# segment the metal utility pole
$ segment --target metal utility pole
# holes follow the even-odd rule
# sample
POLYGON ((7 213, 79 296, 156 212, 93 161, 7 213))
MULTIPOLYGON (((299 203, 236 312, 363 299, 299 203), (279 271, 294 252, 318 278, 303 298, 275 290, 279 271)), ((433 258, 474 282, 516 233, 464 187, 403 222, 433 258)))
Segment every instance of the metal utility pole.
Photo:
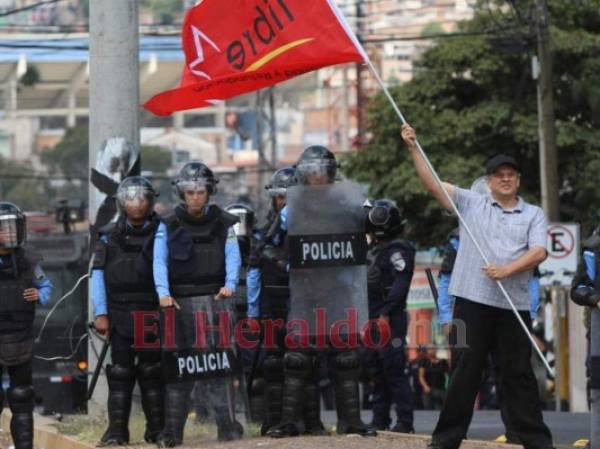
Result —
POLYGON ((540 162, 542 206, 550 222, 559 222, 559 181, 558 174, 554 106, 552 79, 553 72, 552 57, 549 41, 549 18, 546 0, 534 0, 536 33, 537 37, 537 59, 534 58, 534 77, 537 81, 537 92, 540 162))
POLYGON ((275 170, 277 166, 277 123, 276 118, 275 95, 275 87, 271 87, 269 90, 269 122, 270 132, 271 154, 271 167, 275 170))
MULTIPOLYGON (((365 130, 364 109, 364 89, 362 75, 362 63, 359 62, 355 64, 356 70, 356 103, 357 136, 356 140, 359 147, 360 147, 362 143, 365 130)), ((363 44, 363 19, 364 15, 363 10, 363 0, 356 0, 356 36, 361 45, 363 44)))
POLYGON ((340 145, 341 151, 345 153, 349 151, 349 131, 350 127, 349 106, 348 72, 348 66, 344 66, 342 70, 343 77, 342 94, 342 110, 340 111, 341 117, 341 122, 340 145))
MULTIPOLYGON (((89 151, 90 170, 96 167, 98 156, 104 142, 115 138, 129 143, 131 147, 139 148, 138 110, 139 106, 139 56, 138 13, 137 0, 90 0, 90 52, 89 151)), ((89 192, 89 220, 91 225, 95 224, 100 204, 105 195, 90 183, 89 192)), ((96 391, 95 398, 98 403, 104 402, 106 393, 105 379, 102 378, 96 391)), ((93 351, 89 350, 90 369, 94 370, 97 360, 93 351)), ((90 338, 90 344, 100 345, 98 340, 90 338)), ((118 156, 113 159, 119 161, 118 156)), ((111 173, 104 173, 110 177, 111 173)))

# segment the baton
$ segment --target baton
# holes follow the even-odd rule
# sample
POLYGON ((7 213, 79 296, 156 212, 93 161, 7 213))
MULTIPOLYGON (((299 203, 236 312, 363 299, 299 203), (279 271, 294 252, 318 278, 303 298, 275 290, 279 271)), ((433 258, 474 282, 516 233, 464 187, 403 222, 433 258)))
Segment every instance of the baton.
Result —
POLYGON ((248 397, 251 397, 252 393, 253 385, 253 381, 255 376, 262 347, 264 337, 264 333, 261 325, 261 327, 257 348, 253 356, 252 366, 249 374, 247 387, 248 393, 248 397))
POLYGON ((437 288, 432 272, 430 268, 426 268, 425 271, 431 291, 436 305, 436 310, 437 308, 439 313, 438 299, 439 297, 437 288))
MULTIPOLYGON (((96 365, 90 384, 88 388, 87 401, 91 400, 105 359, 110 345, 110 341, 107 337, 104 341, 103 346, 96 365)), ((89 327, 95 329, 94 323, 90 323, 89 327)))

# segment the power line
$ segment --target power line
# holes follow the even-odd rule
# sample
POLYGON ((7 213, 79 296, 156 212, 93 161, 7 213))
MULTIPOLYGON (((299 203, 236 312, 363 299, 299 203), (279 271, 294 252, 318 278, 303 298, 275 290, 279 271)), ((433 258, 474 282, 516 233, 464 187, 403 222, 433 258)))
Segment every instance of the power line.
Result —
POLYGON ((58 3, 59 2, 64 0, 46 0, 40 2, 19 8, 6 11, 0 13, 0 17, 5 17, 29 10, 37 8, 41 6, 58 3))
MULTIPOLYGON (((509 27, 495 29, 469 32, 461 32, 439 33, 423 35, 404 36, 386 35, 379 37, 368 37, 363 39, 363 43, 381 43, 399 41, 410 41, 440 39, 447 39, 459 37, 490 36, 522 28, 521 26, 516 25, 509 27)), ((64 45, 48 44, 39 44, 12 42, 0 42, 0 48, 55 50, 89 50, 89 45, 80 45, 68 44, 64 45)), ((153 43, 153 45, 145 46, 141 49, 146 51, 169 50, 181 50, 181 45, 177 42, 167 42, 163 43, 153 43)), ((151 35, 159 37, 164 35, 158 33, 151 35)))
POLYGON ((0 173, 0 179, 14 179, 18 180, 22 179, 39 180, 56 180, 71 181, 75 180, 86 181, 89 179, 83 176, 69 176, 51 175, 36 173, 25 173, 21 174, 7 173, 0 173))

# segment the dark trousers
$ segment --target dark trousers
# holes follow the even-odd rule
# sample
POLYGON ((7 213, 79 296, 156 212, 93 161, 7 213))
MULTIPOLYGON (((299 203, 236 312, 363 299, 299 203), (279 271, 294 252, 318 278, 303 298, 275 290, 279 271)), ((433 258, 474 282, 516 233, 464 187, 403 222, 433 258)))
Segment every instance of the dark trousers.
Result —
POLYGON ((111 357, 113 364, 116 364, 133 369, 136 364, 136 356, 138 364, 154 364, 160 362, 162 357, 160 349, 144 349, 142 350, 134 348, 134 339, 119 332, 117 328, 113 328, 111 331, 111 357))
MULTIPOLYGON (((484 305, 461 298, 456 298, 454 309, 454 320, 463 322, 465 327, 453 326, 451 339, 459 344, 453 349, 452 362, 453 366, 445 402, 432 438, 433 443, 445 449, 457 449, 465 437, 472 418, 475 400, 480 386, 487 355, 491 353, 498 364, 506 411, 514 431, 526 449, 546 449, 552 447, 552 437, 548 427, 544 424, 537 384, 531 366, 531 344, 512 311, 484 305), (466 345, 460 346, 461 336, 455 335, 461 327, 466 331, 466 345)), ((531 323, 529 312, 523 310, 520 314, 524 322, 530 327, 531 323)))
POLYGON ((391 340, 383 349, 368 349, 367 364, 370 374, 373 380, 373 418, 375 422, 388 424, 390 420, 389 412, 392 404, 395 405, 398 421, 408 428, 413 428, 413 412, 412 395, 406 368, 405 342, 408 322, 406 313, 404 311, 400 314, 392 315, 388 318, 391 329, 391 340))
MULTIPOLYGON (((10 381, 10 386, 13 388, 19 386, 28 386, 32 385, 32 359, 24 363, 19 365, 9 366, 4 367, 0 365, 0 379, 2 376, 2 372, 5 368, 8 373, 10 381)), ((1 384, 0 386, 0 392, 1 390, 1 384)))

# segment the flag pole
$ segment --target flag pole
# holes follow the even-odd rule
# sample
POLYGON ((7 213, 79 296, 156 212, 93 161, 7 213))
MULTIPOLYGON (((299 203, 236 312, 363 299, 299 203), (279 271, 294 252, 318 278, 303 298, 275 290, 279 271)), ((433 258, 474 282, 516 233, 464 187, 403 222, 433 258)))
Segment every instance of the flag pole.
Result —
MULTIPOLYGON (((482 258, 485 264, 489 266, 489 261, 473 234, 470 228, 459 211, 455 203, 452 198, 443 186, 440 178, 432 164, 417 139, 416 145, 419 152, 433 176, 438 186, 442 191, 452 208, 452 210, 460 222, 482 258)), ((554 377, 554 371, 542 353, 536 342, 519 313, 506 289, 500 280, 496 280, 497 285, 501 291, 530 341, 534 349, 541 360, 544 364, 549 374, 554 377)), ((406 120, 386 86, 367 55, 365 61, 373 75, 391 104, 402 124, 407 124, 406 120)))

